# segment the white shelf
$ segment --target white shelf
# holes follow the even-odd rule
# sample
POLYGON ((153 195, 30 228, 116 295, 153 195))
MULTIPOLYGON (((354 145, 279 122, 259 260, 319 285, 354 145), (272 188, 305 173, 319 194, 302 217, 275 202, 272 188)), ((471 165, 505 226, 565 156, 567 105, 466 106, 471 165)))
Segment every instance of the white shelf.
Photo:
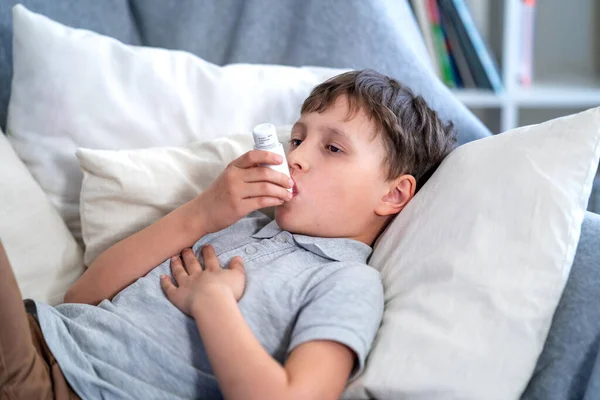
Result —
POLYGON ((509 104, 525 108, 580 108, 600 106, 600 87, 593 86, 588 88, 587 86, 579 87, 569 85, 549 84, 536 84, 531 87, 525 88, 518 87, 512 90, 512 93, 505 92, 497 94, 489 90, 477 89, 453 89, 452 91, 455 96, 468 107, 473 108, 501 108, 509 104))
POLYGON ((482 89, 453 89, 452 91, 455 96, 468 107, 477 108, 488 108, 501 107, 505 101, 505 97, 501 94, 497 94, 490 90, 482 89))
POLYGON ((519 88, 515 94, 515 100, 519 106, 526 107, 570 108, 594 107, 600 105, 600 88, 594 87, 581 87, 565 86, 553 84, 537 84, 530 88, 519 88))

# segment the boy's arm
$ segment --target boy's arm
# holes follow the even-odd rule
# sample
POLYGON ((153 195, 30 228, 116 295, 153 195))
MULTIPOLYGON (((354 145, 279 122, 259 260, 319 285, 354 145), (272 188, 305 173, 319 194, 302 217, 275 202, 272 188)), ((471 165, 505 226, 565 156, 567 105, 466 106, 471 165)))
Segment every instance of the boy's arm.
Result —
POLYGON ((251 212, 262 208, 280 205, 286 200, 290 200, 291 194, 286 190, 294 185, 285 174, 259 165, 268 164, 281 164, 283 160, 281 156, 268 151, 252 150, 231 162, 216 180, 202 193, 195 198, 148 227, 112 246, 98 257, 65 295, 64 302, 86 303, 96 305, 104 299, 111 299, 119 292, 171 256, 179 254, 183 248, 189 247, 206 234, 219 231, 231 225, 251 212))
POLYGON ((96 305, 104 299, 111 299, 124 288, 170 257, 177 254, 185 247, 189 247, 207 233, 203 219, 201 197, 197 197, 170 213, 153 224, 126 238, 111 247, 94 260, 86 271, 65 295, 64 300, 69 303, 84 303, 96 305))
POLYGON ((257 340, 244 320, 236 300, 230 292, 219 290, 206 291, 199 302, 202 306, 197 308, 193 313, 214 372, 219 383, 224 397, 228 399, 337 399, 341 396, 354 364, 354 352, 344 345, 337 342, 324 340, 307 342, 294 349, 283 367, 268 354, 257 340))
POLYGON ((161 285, 168 299, 181 311, 194 318, 210 362, 225 399, 297 399, 302 400, 339 398, 350 375, 355 360, 354 353, 349 347, 332 340, 312 340, 299 345, 293 350, 284 367, 272 358, 255 337, 242 315, 237 303, 242 297, 245 286, 245 274, 242 259, 234 256, 227 268, 221 268, 213 246, 205 246, 202 250, 204 269, 200 264, 194 253, 187 249, 182 252, 183 263, 177 256, 171 259, 172 278, 167 275, 161 275, 161 285))

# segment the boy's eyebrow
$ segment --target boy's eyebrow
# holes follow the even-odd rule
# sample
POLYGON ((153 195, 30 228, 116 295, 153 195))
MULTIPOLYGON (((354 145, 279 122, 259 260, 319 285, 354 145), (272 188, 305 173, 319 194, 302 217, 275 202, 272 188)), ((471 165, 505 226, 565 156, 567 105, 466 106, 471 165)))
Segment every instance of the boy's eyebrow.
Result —
MULTIPOLYGON (((323 132, 338 135, 348 140, 348 141, 352 141, 349 135, 344 131, 333 126, 325 125, 326 126, 321 126, 320 125, 319 130, 323 132)), ((298 121, 294 124, 293 128, 294 127, 298 127, 305 131, 307 130, 307 127, 305 123, 298 121)))
POLYGON ((299 129, 304 132, 306 132, 307 128, 305 124, 303 122, 297 121, 296 121, 292 127, 292 131, 299 129))
POLYGON ((351 140, 348 134, 347 134, 342 130, 339 129, 335 127, 329 126, 324 126, 323 129, 324 131, 337 135, 341 136, 346 139, 350 141, 351 140))

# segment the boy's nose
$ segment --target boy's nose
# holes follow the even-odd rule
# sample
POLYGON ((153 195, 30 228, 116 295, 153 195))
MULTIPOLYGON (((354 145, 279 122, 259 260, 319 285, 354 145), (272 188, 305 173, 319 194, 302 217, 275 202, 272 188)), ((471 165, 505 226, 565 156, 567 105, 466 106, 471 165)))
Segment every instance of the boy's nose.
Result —
POLYGON ((288 153, 287 158, 288 164, 290 169, 306 172, 309 168, 309 164, 306 160, 308 159, 302 154, 300 147, 288 153))

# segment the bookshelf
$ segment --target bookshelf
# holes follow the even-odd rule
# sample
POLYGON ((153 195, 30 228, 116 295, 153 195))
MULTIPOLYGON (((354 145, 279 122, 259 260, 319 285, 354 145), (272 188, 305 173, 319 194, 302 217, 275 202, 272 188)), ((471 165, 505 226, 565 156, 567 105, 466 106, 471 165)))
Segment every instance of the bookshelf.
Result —
POLYGON ((517 80, 520 39, 520 0, 466 0, 478 28, 486 41, 500 69, 504 90, 500 93, 482 89, 453 89, 454 94, 484 122, 494 134, 516 127, 540 122, 600 105, 600 29, 595 22, 600 16, 600 2, 593 0, 579 0, 575 2, 560 0, 538 0, 535 9, 535 21, 533 61, 534 65, 533 82, 530 87, 522 87, 517 80))

